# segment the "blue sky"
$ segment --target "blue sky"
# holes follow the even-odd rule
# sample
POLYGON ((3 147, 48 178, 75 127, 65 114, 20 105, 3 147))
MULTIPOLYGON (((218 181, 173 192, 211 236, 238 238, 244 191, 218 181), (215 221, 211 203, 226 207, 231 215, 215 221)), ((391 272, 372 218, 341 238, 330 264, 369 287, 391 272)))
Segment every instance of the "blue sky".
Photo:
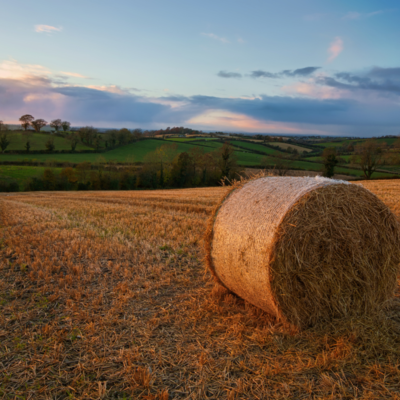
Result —
POLYGON ((75 125, 89 124, 100 127, 157 128, 180 125, 201 129, 213 129, 238 132, 293 133, 367 136, 400 133, 400 4, 396 1, 341 1, 302 0, 261 1, 255 0, 173 1, 149 0, 145 1, 125 0, 104 1, 15 0, 0 2, 2 13, 0 28, 0 120, 15 123, 24 112, 48 120, 56 118, 68 119, 75 125))

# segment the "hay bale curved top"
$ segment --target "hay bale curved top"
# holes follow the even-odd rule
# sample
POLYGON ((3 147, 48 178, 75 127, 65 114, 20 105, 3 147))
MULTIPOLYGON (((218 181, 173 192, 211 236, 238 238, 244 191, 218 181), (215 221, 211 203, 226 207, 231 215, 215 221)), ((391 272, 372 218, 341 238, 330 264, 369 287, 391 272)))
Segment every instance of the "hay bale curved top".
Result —
POLYGON ((277 177, 267 177, 248 182, 230 193, 212 217, 207 239, 208 265, 218 280, 226 287, 244 299, 285 321, 298 326, 307 326, 321 319, 331 319, 335 317, 373 312, 380 308, 384 302, 393 296, 400 260, 400 225, 387 206, 373 194, 364 188, 344 182, 321 178, 277 177))

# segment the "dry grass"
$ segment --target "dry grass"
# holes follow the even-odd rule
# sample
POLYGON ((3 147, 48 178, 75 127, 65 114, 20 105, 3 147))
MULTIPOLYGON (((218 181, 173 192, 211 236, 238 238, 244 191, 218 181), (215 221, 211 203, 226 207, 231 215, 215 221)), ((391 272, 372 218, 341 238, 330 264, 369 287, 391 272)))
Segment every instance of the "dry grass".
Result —
MULTIPOLYGON (((1 196, 0 305, 0 397, 7 399, 201 399, 330 398, 362 399, 397 398, 400 357, 400 306, 393 306, 387 314, 380 317, 380 323, 362 320, 337 320, 329 326, 318 326, 297 334, 288 332, 266 314, 214 284, 204 266, 201 240, 211 211, 226 188, 143 192, 71 193, 20 194, 1 196)), ((399 215, 400 181, 375 182, 363 184, 376 193, 399 215)))

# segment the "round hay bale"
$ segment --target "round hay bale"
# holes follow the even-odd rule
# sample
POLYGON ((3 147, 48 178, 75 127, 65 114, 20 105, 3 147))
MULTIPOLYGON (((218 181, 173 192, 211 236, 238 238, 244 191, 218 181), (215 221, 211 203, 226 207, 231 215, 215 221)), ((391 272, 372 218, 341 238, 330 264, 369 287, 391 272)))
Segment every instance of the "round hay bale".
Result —
POLYGON ((294 177, 263 177, 235 187, 221 201, 211 218, 206 236, 206 261, 212 273, 221 284, 245 300, 275 316, 284 322, 300 327, 313 325, 317 321, 352 315, 363 315, 376 312, 393 296, 396 287, 400 261, 400 226, 396 218, 385 204, 369 191, 356 185, 324 178, 294 177))

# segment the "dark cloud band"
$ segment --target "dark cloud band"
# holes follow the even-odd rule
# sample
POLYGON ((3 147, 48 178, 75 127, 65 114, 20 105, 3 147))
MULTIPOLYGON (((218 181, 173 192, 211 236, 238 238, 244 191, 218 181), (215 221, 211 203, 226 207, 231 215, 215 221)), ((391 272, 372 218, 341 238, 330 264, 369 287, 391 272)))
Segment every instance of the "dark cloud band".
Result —
MULTIPOLYGON (((186 97, 178 95, 153 99, 133 94, 127 90, 109 91, 86 87, 59 85, 49 79, 34 78, 27 80, 0 79, 0 107, 3 120, 16 120, 22 115, 27 113, 48 119, 52 119, 61 117, 74 122, 88 123, 100 126, 104 124, 125 124, 133 126, 152 126, 156 124, 181 125, 192 119, 210 111, 219 110, 246 116, 261 122, 276 122, 292 124, 307 124, 311 126, 330 126, 330 130, 347 128, 368 127, 377 135, 386 127, 397 127, 400 123, 400 116, 397 96, 400 92, 400 75, 398 69, 379 69, 375 68, 361 75, 344 72, 338 73, 332 77, 320 77, 315 79, 319 84, 338 88, 355 90, 366 89, 395 94, 397 98, 372 96, 366 99, 362 97, 359 102, 353 99, 316 99, 300 97, 262 95, 252 99, 240 98, 227 98, 199 95, 186 97)), ((289 73, 303 76, 312 73, 311 69, 305 71, 301 69, 289 73)))
POLYGON ((355 90, 368 90, 378 92, 382 94, 400 95, 400 68, 380 68, 376 67, 358 75, 346 72, 337 73, 332 77, 321 77, 316 80, 318 84, 354 91, 355 90))
POLYGON ((304 67, 306 68, 302 68, 294 70, 284 70, 280 72, 276 73, 268 72, 269 71, 258 70, 252 71, 249 76, 256 79, 257 78, 269 78, 273 79, 285 77, 305 77, 313 74, 316 70, 320 69, 320 67, 304 67))
POLYGON ((239 73, 224 71, 223 72, 222 70, 218 72, 217 76, 224 78, 240 78, 243 76, 239 73))

